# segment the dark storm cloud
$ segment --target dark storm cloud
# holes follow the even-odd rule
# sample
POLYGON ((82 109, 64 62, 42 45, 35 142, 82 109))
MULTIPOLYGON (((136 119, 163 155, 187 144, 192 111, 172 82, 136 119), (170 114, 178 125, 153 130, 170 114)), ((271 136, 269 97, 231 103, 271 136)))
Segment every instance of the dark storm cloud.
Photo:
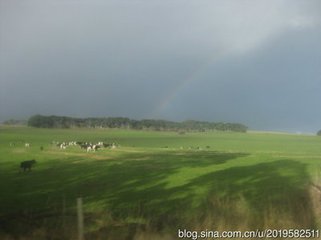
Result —
POLYGON ((200 81, 195 81, 184 90, 184 97, 176 100, 176 105, 172 107, 180 110, 175 113, 177 117, 187 115, 199 116, 204 119, 247 122, 254 128, 259 128, 298 131, 310 131, 314 128, 318 128, 321 115, 317 110, 321 99, 321 70, 320 65, 321 47, 319 43, 321 33, 312 30, 288 33, 287 38, 281 37, 272 41, 270 45, 254 54, 226 59, 218 64, 210 65, 200 81), (188 96, 192 103, 188 107, 183 102, 188 96))
POLYGON ((193 119, 220 121, 240 121, 254 128, 314 131, 319 128, 320 117, 315 108, 320 99, 320 64, 321 52, 319 43, 321 39, 320 16, 321 7, 318 1, 182 1, 27 1, 0 1, 0 120, 11 118, 25 118, 35 113, 80 116, 125 116, 135 118, 157 117, 176 120, 193 119))

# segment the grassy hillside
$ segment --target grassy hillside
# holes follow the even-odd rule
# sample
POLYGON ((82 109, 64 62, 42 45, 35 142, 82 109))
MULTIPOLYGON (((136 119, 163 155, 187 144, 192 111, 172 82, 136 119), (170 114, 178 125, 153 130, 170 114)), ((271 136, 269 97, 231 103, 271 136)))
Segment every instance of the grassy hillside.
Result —
POLYGON ((96 129, 38 129, 22 127, 0 127, 0 134, 0 220, 1 224, 0 237, 10 239, 76 239, 76 197, 81 196, 84 202, 86 238, 94 239, 176 239, 177 229, 204 230, 251 230, 259 228, 320 228, 320 193, 319 189, 321 177, 321 137, 312 136, 277 134, 212 132, 179 134, 172 132, 135 131, 96 129), (121 146, 115 149, 101 149, 96 152, 87 152, 77 146, 71 146, 64 150, 57 147, 52 141, 61 141, 115 142, 121 146), (36 159, 38 163, 31 172, 22 173, 18 171, 20 162, 29 159, 36 159), (25 142, 30 143, 30 148, 23 147, 25 142))

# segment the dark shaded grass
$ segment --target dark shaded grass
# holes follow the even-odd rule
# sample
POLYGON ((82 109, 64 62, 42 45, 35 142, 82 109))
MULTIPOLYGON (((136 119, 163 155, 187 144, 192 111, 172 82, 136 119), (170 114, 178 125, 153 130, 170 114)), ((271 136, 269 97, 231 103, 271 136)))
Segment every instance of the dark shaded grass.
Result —
POLYGON ((0 180, 6 192, 1 199, 0 207, 2 227, 2 231, 20 234, 30 231, 35 227, 40 227, 45 219, 56 217, 60 218, 62 214, 63 198, 67 215, 75 216, 75 199, 79 196, 83 196, 86 203, 101 202, 97 208, 102 208, 112 213, 113 218, 119 219, 138 214, 141 219, 142 212, 146 215, 151 215, 152 212, 166 212, 166 207, 153 210, 153 205, 149 206, 145 204, 153 199, 162 200, 164 192, 159 191, 165 184, 156 184, 183 166, 194 167, 221 164, 230 159, 235 158, 244 154, 228 154, 211 152, 205 154, 198 161, 196 153, 179 155, 167 153, 153 153, 125 154, 115 160, 91 160, 73 157, 62 160, 56 159, 38 164, 32 172, 20 173, 16 166, 8 163, 1 173, 0 180), (156 186, 146 188, 132 195, 133 190, 146 185, 151 184, 156 186), (137 211, 137 206, 141 206, 142 210, 137 211))
MULTIPOLYGON (((0 180, 3 186, 3 180, 9 186, 0 201, 0 213, 1 233, 16 237, 32 235, 36 229, 44 229, 42 235, 49 239, 70 239, 75 233, 75 202, 78 195, 84 198, 88 239, 132 239, 140 232, 168 233, 174 236, 178 228, 191 228, 216 227, 237 228, 246 221, 246 228, 262 228, 272 224, 274 218, 287 219, 288 223, 298 227, 315 227, 314 217, 306 187, 309 180, 305 164, 292 160, 282 160, 245 166, 232 167, 217 171, 214 167, 248 155, 244 153, 202 152, 186 152, 166 152, 122 154, 113 160, 97 160, 74 157, 62 160, 58 159, 39 164, 31 173, 18 173, 11 164, 1 171, 0 180), (176 176, 184 168, 193 174, 193 169, 204 168, 213 168, 213 170, 195 177, 178 186, 168 187, 167 178, 176 176), (240 210, 236 208, 236 204, 244 204, 240 210), (197 192, 198 188, 204 188, 205 192, 197 192)), ((275 222, 275 227, 282 227, 282 222, 275 222)))
MULTIPOLYGON (((268 227, 281 227, 289 223, 292 227, 303 228, 311 228, 315 227, 313 209, 311 209, 311 202, 309 198, 308 189, 309 178, 305 169, 305 164, 291 160, 278 160, 270 163, 261 163, 253 166, 235 167, 212 173, 200 177, 188 185, 197 186, 207 184, 211 192, 207 201, 206 206, 210 206, 212 213, 218 219, 225 218, 226 224, 232 227, 237 227, 241 222, 247 221, 247 226, 253 229, 268 227), (240 198, 246 204, 246 208, 250 211, 250 215, 245 219, 243 215, 238 216, 237 210, 233 211, 233 203, 239 202, 240 198), (225 202, 227 208, 223 208, 215 207, 215 205, 220 205, 220 202, 225 202), (287 222, 274 221, 278 218, 286 218, 287 222), (291 172, 291 174, 285 174, 285 172, 291 172), (226 214, 231 216, 226 218, 226 214), (275 219, 266 219, 270 217, 275 219), (270 214, 274 215, 268 216, 270 214)), ((205 217, 209 217, 206 212, 205 217)))

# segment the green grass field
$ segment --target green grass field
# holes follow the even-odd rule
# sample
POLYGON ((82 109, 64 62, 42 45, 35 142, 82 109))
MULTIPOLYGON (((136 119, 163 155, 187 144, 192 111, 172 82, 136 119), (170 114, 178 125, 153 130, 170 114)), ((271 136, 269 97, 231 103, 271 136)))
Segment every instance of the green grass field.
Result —
POLYGON ((204 230, 250 230, 270 228, 282 229, 287 228, 300 228, 319 229, 321 225, 321 138, 316 136, 292 135, 286 134, 211 132, 178 134, 174 132, 164 132, 96 129, 39 129, 23 127, 0 127, 0 239, 77 239, 76 197, 83 197, 85 218, 85 239, 177 239, 177 229, 204 230), (54 145, 52 141, 61 141, 116 142, 121 146, 115 149, 101 149, 96 152, 87 152, 75 145, 63 150, 54 145), (19 172, 20 161, 36 158, 37 163, 31 172, 19 172), (31 144, 30 149, 24 146, 25 141, 31 144))

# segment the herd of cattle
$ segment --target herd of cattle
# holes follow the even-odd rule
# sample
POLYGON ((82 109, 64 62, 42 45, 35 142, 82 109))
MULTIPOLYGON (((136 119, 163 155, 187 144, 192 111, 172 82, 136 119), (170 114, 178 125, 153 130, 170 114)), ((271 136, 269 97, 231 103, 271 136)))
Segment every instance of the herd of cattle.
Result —
POLYGON ((96 151, 100 148, 110 148, 115 149, 118 145, 114 143, 108 143, 100 142, 96 143, 86 142, 75 141, 65 142, 57 142, 53 141, 52 143, 61 149, 65 149, 70 146, 78 146, 82 149, 86 150, 88 152, 92 151, 96 151))
MULTIPOLYGON (((52 145, 64 150, 70 147, 75 146, 79 146, 81 150, 82 149, 86 150, 88 152, 94 152, 101 148, 105 148, 114 149, 118 147, 119 147, 119 145, 115 143, 106 143, 101 141, 96 143, 88 142, 76 141, 62 142, 52 141, 52 145)), ((37 162, 34 160, 28 160, 26 161, 21 162, 20 167, 24 172, 27 170, 31 171, 32 166, 37 162)), ((180 147, 181 150, 185 149, 189 149, 204 150, 200 147, 194 147, 193 146, 186 148, 180 147)), ((30 148, 31 144, 25 141, 24 145, 26 148, 30 148)), ((14 143, 10 143, 10 146, 13 147, 17 144, 14 143)), ((40 146, 40 150, 44 150, 43 146, 40 146)), ((204 148, 209 149, 210 147, 209 145, 204 148)), ((168 146, 164 146, 163 148, 168 148, 168 146)))
MULTIPOLYGON (((119 147, 119 145, 115 143, 110 143, 100 142, 96 143, 88 142, 72 141, 68 142, 59 142, 53 141, 52 144, 57 147, 61 149, 66 149, 67 147, 74 146, 79 146, 81 150, 82 149, 86 150, 88 152, 92 151, 96 151, 100 148, 105 148, 114 149, 118 147, 119 147)), ((33 159, 31 160, 27 160, 20 163, 20 170, 24 172, 28 170, 30 172, 33 166, 36 162, 37 161, 33 159)), ((30 148, 31 144, 27 142, 23 144, 26 148, 30 148)), ((11 142, 10 145, 11 147, 15 147, 16 143, 11 142)), ((43 146, 41 146, 40 149, 43 150, 43 146)))

